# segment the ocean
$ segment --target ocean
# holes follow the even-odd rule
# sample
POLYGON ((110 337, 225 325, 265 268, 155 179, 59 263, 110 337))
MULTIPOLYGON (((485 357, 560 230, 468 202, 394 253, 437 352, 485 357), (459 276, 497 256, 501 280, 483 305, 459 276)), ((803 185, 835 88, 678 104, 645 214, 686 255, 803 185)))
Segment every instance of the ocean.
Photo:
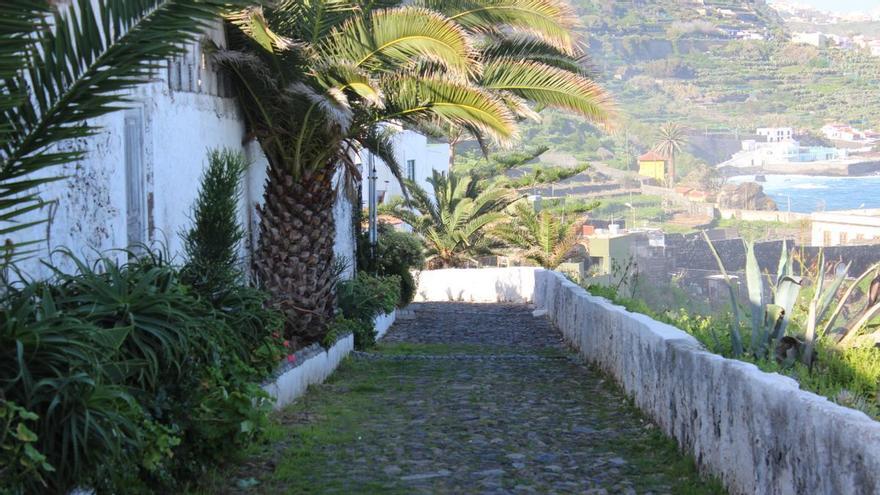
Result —
MULTIPOLYGON (((793 175, 766 175, 766 182, 761 182, 765 193, 777 202, 779 210, 787 212, 790 202, 791 212, 808 213, 820 211, 847 210, 865 208, 880 208, 880 176, 856 177, 836 177, 793 175)), ((740 183, 755 180, 755 175, 730 177, 729 183, 740 183)))

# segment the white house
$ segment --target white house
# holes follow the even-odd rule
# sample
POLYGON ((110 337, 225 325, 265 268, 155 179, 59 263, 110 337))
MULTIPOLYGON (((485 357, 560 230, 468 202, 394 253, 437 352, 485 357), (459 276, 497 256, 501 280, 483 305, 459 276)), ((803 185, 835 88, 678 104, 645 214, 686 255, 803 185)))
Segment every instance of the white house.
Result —
MULTIPOLYGON (((414 181, 431 195, 433 190, 427 180, 432 176, 432 171, 445 172, 449 171, 449 144, 443 143, 431 143, 428 137, 417 132, 398 128, 393 138, 395 156, 402 169, 403 177, 414 181)), ((374 157, 374 162, 377 174, 377 199, 379 203, 386 203, 395 197, 401 197, 403 193, 399 182, 392 174, 389 168, 381 159, 374 157)), ((362 166, 362 175, 365 181, 369 178, 370 153, 364 150, 361 154, 362 166)), ((367 204, 369 200, 369 191, 365 184, 362 194, 362 203, 367 204)))
POLYGON ((805 44, 814 46, 818 48, 826 48, 828 44, 828 37, 823 33, 816 32, 810 33, 802 32, 792 33, 792 43, 805 44))
MULTIPOLYGON (((251 164, 246 176, 240 212, 242 222, 250 235, 242 256, 248 257, 256 237, 257 214, 254 205, 261 203, 267 162, 257 143, 244 144, 245 126, 228 79, 214 68, 198 43, 193 43, 185 56, 169 61, 166 68, 158 72, 150 83, 139 86, 130 92, 131 108, 107 115, 90 123, 103 128, 97 135, 72 143, 62 143, 63 148, 78 148, 88 151, 84 159, 44 173, 66 176, 65 180, 45 185, 40 192, 43 199, 51 202, 24 221, 50 218, 48 223, 14 234, 17 240, 43 239, 38 253, 18 266, 30 276, 40 278, 50 273, 39 261, 50 260, 67 270, 74 268, 53 252, 62 246, 87 259, 108 250, 141 244, 162 243, 173 257, 183 253, 180 233, 190 225, 190 209, 196 196, 209 149, 223 147, 243 152, 251 164)), ((341 192, 335 207, 337 256, 352 259, 354 236, 351 225, 351 206, 341 192)), ((208 36, 220 45, 225 41, 219 25, 208 36)))
POLYGON ((845 245, 853 245, 875 243, 880 242, 880 209, 857 210, 826 212, 812 213, 811 218, 812 227, 811 231, 812 245, 826 247, 845 245))
POLYGON ((793 139, 794 135, 794 130, 790 127, 775 127, 773 128, 759 128, 755 131, 757 135, 765 137, 767 142, 779 142, 793 139))

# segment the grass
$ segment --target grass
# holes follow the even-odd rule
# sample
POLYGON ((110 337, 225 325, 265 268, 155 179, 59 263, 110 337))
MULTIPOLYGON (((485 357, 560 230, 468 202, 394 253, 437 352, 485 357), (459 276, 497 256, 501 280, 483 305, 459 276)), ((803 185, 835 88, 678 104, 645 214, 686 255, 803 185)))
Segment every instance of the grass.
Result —
MULTIPOLYGON (((399 474, 390 475, 379 468, 364 474, 364 453, 372 452, 369 445, 387 445, 390 438, 401 438, 405 449, 412 445, 404 440, 411 432, 399 429, 413 420, 412 399, 436 392, 448 395, 448 389, 430 388, 468 364, 453 363, 445 367, 418 360, 347 360, 325 384, 312 387, 305 396, 276 415, 268 438, 257 446, 242 452, 235 464, 220 467, 206 477, 202 486, 190 493, 194 495, 222 493, 339 493, 384 494, 413 493, 413 487, 399 481, 399 474)), ((620 435, 600 436, 589 447, 590 451, 624 457, 628 463, 622 468, 637 491, 642 492, 663 487, 677 494, 725 494, 719 480, 702 478, 697 471, 692 457, 681 454, 676 443, 668 438, 639 412, 612 380, 605 378, 600 386, 619 397, 621 402, 596 404, 600 414, 590 413, 591 425, 599 431, 620 427, 622 421, 627 423, 624 442, 620 435)), ((393 357, 405 354, 468 354, 507 353, 494 347, 454 344, 406 344, 385 343, 373 350, 393 357)), ((473 434, 452 422, 437 431, 437 424, 425 431, 425 441, 430 442, 439 433, 448 447, 449 440, 461 445, 469 442, 473 434)), ((488 398, 480 396, 493 389, 479 388, 462 393, 477 411, 488 398)), ((484 428, 504 428, 505 416, 489 415, 476 422, 480 431, 484 428)), ((531 382, 527 387, 549 394, 559 390, 557 383, 531 382)), ((528 480, 508 470, 503 478, 504 486, 510 488, 528 480)), ((587 377, 600 378, 602 374, 596 371, 587 377)), ((515 425, 527 432, 529 424, 515 425)), ((387 446, 375 455, 387 455, 387 446)), ((384 467, 384 462, 376 460, 373 465, 384 467)), ((527 443, 520 448, 532 450, 527 443)))

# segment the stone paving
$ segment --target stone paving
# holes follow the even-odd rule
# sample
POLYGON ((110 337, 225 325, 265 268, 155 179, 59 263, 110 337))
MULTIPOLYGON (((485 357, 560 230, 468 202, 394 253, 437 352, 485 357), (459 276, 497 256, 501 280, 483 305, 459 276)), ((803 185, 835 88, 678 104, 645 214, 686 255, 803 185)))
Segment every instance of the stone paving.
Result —
POLYGON ((614 386, 582 364, 564 348, 560 335, 544 317, 534 317, 526 305, 475 305, 459 303, 425 303, 412 306, 416 318, 397 322, 379 347, 366 353, 355 353, 326 384, 315 388, 280 416, 282 426, 274 447, 255 456, 232 475, 227 491, 246 493, 363 493, 464 494, 573 493, 579 494, 632 493, 657 494, 722 493, 716 482, 702 480, 694 471, 692 461, 678 454, 674 446, 634 409, 614 386))

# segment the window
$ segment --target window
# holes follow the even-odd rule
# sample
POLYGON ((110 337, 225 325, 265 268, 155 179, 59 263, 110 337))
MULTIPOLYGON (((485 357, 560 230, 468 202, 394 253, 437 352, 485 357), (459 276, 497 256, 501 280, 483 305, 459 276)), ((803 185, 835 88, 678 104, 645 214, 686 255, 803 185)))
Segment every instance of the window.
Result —
POLYGON ((415 174, 415 164, 416 164, 415 160, 408 160, 406 161, 407 169, 407 178, 410 180, 414 181, 416 177, 415 174))

